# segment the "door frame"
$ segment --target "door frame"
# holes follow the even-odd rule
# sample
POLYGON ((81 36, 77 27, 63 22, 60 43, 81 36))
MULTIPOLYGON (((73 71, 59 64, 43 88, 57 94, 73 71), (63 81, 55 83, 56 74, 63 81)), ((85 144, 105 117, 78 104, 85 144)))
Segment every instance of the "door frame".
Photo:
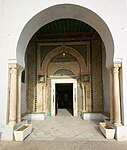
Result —
POLYGON ((56 104, 55 106, 56 102, 56 87, 55 89, 56 85, 55 87, 56 84, 68 83, 72 83, 73 85, 73 116, 77 116, 78 112, 77 114, 78 110, 77 105, 77 79, 51 79, 51 116, 55 116, 56 104))

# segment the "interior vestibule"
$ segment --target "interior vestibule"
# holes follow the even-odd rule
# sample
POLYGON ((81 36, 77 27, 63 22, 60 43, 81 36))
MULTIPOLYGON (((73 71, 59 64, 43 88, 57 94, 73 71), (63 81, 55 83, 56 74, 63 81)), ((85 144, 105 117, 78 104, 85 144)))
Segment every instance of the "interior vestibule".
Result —
MULTIPOLYGON (((27 48, 26 52, 25 57, 26 87, 26 99, 27 103, 26 113, 44 113, 48 116, 53 115, 56 108, 56 104, 52 105, 53 101, 57 101, 57 88, 53 88, 52 81, 55 86, 59 84, 72 84, 72 90, 73 112, 75 109, 76 113, 71 113, 75 116, 80 116, 84 113, 103 113, 110 114, 108 109, 109 105, 109 100, 107 101, 106 97, 109 96, 108 90, 104 95, 105 86, 102 84, 108 84, 108 78, 106 78, 107 70, 105 66, 105 52, 101 38, 95 30, 86 24, 82 22, 76 20, 70 19, 65 19, 63 20, 57 20, 46 25, 39 30, 32 38, 27 48), (72 20, 80 25, 73 27, 69 24, 67 24, 67 21, 71 23, 72 20), (73 85, 76 80, 76 89, 73 85), (72 79, 72 83, 67 82, 72 79), (54 82, 57 80, 59 82, 54 82)), ((22 109, 23 113, 26 111, 22 109)))

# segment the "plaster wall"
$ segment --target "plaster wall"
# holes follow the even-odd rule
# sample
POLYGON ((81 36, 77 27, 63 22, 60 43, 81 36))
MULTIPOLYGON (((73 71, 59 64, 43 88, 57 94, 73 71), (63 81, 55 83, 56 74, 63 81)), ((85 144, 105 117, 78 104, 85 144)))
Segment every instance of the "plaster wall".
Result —
MULTIPOLYGON (((27 22, 35 15, 45 9, 52 6, 62 4, 73 4, 81 6, 83 6, 95 12, 106 22, 110 29, 113 35, 114 41, 115 39, 116 48, 118 48, 118 53, 120 48, 121 50, 123 45, 118 43, 122 43, 126 41, 118 38, 118 35, 125 36, 126 28, 126 23, 127 23, 125 15, 126 7, 126 2, 125 0, 121 2, 120 0, 119 1, 111 0, 113 1, 108 0, 105 2, 100 1, 102 0, 97 0, 96 2, 84 1, 83 0, 79 1, 71 0, 73 1, 68 0, 56 1, 57 0, 47 1, 43 1, 43 2, 40 0, 36 2, 34 1, 26 0, 25 3, 23 1, 21 2, 14 0, 13 2, 9 0, 10 1, 6 0, 0 2, 1 4, 1 13, 0 13, 2 18, 1 21, 1 26, 2 26, 1 30, 2 34, 2 38, 8 39, 8 44, 10 48, 11 54, 9 51, 9 57, 14 58, 16 58, 16 48, 18 39, 21 32, 27 22), (121 21, 118 21, 120 17, 121 21), (120 11, 117 10, 122 10, 120 11), (10 16, 9 18, 7 17, 10 16)), ((29 27, 29 32, 32 32, 32 28, 34 27, 29 27)), ((23 42, 25 42, 26 38, 30 35, 26 35, 23 42)), ((57 10, 55 14, 55 12, 51 15, 56 16, 57 10)), ((35 29, 36 28, 36 24, 33 24, 35 29)), ((95 21, 93 20, 92 20, 91 24, 95 21)), ((45 21, 45 18, 42 19, 45 21)), ((119 53, 119 54, 123 55, 120 53, 119 53)), ((20 53, 19 56, 20 58, 20 53)))
POLYGON ((8 110, 7 112, 8 108, 8 103, 7 105, 8 99, 8 60, 6 59, 6 55, 1 53, 0 52, 1 56, 0 71, 0 92, 1 90, 0 99, 0 129, 2 126, 2 129, 4 125, 6 125, 8 110))
POLYGON ((126 127, 127 125, 127 108, 126 110, 127 106, 127 94, 126 96, 127 90, 126 92, 127 88, 127 60, 124 60, 122 63, 122 85, 121 83, 122 87, 122 98, 121 96, 122 100, 121 102, 122 114, 123 123, 126 127))
POLYGON ((108 116, 109 116, 110 112, 110 87, 109 89, 110 86, 110 82, 109 84, 110 80, 109 73, 106 67, 106 53, 104 48, 102 48, 102 74, 103 88, 103 113, 108 116))

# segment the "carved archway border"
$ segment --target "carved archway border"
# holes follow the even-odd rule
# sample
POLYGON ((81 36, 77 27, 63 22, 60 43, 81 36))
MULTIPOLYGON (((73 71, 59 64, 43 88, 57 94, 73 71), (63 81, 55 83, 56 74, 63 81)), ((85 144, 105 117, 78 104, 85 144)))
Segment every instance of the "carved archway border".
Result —
MULTIPOLYGON (((87 68, 86 63, 84 59, 79 52, 75 49, 69 46, 64 46, 64 52, 70 54, 76 58, 79 64, 80 68, 80 73, 82 74, 87 73, 87 68)), ((63 46, 58 46, 60 47, 55 48, 47 54, 47 55, 44 59, 42 63, 42 71, 46 76, 48 71, 48 66, 52 58, 59 54, 63 52, 63 46)))

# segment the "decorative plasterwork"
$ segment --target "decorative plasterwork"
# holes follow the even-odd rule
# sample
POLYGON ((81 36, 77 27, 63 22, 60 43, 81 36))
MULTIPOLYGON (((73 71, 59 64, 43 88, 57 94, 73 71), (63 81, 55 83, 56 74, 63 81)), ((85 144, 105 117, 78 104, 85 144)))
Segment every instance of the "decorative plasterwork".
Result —
POLYGON ((71 71, 67 69, 61 69, 57 71, 56 71, 53 76, 70 76, 75 74, 71 71))
MULTIPOLYGON (((64 48, 64 52, 69 54, 75 57, 77 60, 79 64, 80 68, 80 73, 87 73, 87 69, 88 71, 85 61, 79 52, 75 50, 75 49, 68 46, 65 46, 64 48)), ((42 64, 42 72, 45 74, 47 74, 48 70, 48 66, 50 62, 55 56, 60 54, 63 53, 63 46, 59 46, 61 47, 58 47, 54 49, 50 52, 48 53, 44 60, 42 64)))

